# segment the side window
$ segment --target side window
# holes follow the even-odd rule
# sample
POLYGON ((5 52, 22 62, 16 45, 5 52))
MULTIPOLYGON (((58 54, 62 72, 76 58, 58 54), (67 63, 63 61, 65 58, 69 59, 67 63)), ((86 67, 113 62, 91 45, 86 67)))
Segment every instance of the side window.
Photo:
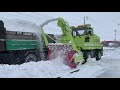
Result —
POLYGON ((76 36, 76 31, 73 31, 72 34, 74 36, 76 36))

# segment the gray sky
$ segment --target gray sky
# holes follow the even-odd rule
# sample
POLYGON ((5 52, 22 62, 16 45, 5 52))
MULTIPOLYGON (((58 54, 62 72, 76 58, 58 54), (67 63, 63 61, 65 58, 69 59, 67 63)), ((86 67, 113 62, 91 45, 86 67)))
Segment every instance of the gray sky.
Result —
MULTIPOLYGON (((46 20, 52 18, 61 17, 65 19, 69 24, 73 26, 74 25, 79 25, 83 24, 83 18, 84 16, 88 16, 88 20, 86 20, 86 23, 90 23, 94 29, 95 33, 101 37, 101 40, 114 40, 114 30, 117 29, 117 40, 120 40, 120 26, 117 25, 120 24, 120 12, 12 12, 14 13, 10 12, 0 12, 0 19, 15 19, 13 18, 18 19, 16 18, 21 19, 22 19, 30 21, 35 23, 39 25, 46 20)), ((53 25, 55 24, 52 24, 48 27, 51 28, 54 32, 56 31, 57 33, 56 26, 53 25)), ((50 32, 52 32, 51 30, 50 32)))

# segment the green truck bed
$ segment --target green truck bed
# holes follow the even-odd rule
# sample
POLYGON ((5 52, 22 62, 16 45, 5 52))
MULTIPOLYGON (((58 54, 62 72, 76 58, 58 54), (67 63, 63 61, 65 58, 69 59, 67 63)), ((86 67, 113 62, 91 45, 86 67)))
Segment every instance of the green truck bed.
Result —
POLYGON ((6 50, 19 50, 32 49, 38 49, 38 45, 37 40, 6 40, 6 50))

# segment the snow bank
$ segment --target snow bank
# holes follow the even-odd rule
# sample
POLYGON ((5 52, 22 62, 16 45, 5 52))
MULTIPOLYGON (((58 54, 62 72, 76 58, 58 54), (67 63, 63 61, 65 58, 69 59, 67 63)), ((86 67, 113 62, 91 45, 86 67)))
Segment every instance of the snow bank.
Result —
POLYGON ((99 73, 96 71, 99 71, 103 69, 100 65, 95 64, 95 61, 92 61, 92 60, 87 63, 85 63, 87 64, 82 66, 80 65, 75 69, 71 69, 67 66, 63 64, 60 57, 58 57, 58 58, 51 61, 47 61, 33 62, 25 63, 21 65, 0 65, 0 77, 3 78, 59 78, 57 77, 64 78, 81 78, 85 77, 83 78, 95 77, 96 73, 99 73), (73 71, 78 69, 80 69, 80 71, 78 72, 70 73, 73 71))
POLYGON ((21 65, 0 65, 0 77, 3 78, 19 78, 17 77, 22 78, 45 78, 50 77, 50 78, 54 77, 58 77, 56 76, 58 75, 63 71, 66 69, 69 69, 69 67, 63 64, 62 63, 60 59, 61 58, 57 58, 57 60, 47 61, 33 62, 25 63, 21 65))

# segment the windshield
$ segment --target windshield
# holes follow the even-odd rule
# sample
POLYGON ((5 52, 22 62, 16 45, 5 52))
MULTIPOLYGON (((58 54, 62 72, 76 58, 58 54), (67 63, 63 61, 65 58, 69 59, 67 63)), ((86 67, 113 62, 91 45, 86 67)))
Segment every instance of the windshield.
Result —
POLYGON ((85 34, 85 30, 80 30, 76 32, 80 35, 84 35, 85 34))
POLYGON ((85 34, 86 29, 84 28, 74 28, 72 29, 75 33, 76 31, 76 36, 86 35, 85 34))

